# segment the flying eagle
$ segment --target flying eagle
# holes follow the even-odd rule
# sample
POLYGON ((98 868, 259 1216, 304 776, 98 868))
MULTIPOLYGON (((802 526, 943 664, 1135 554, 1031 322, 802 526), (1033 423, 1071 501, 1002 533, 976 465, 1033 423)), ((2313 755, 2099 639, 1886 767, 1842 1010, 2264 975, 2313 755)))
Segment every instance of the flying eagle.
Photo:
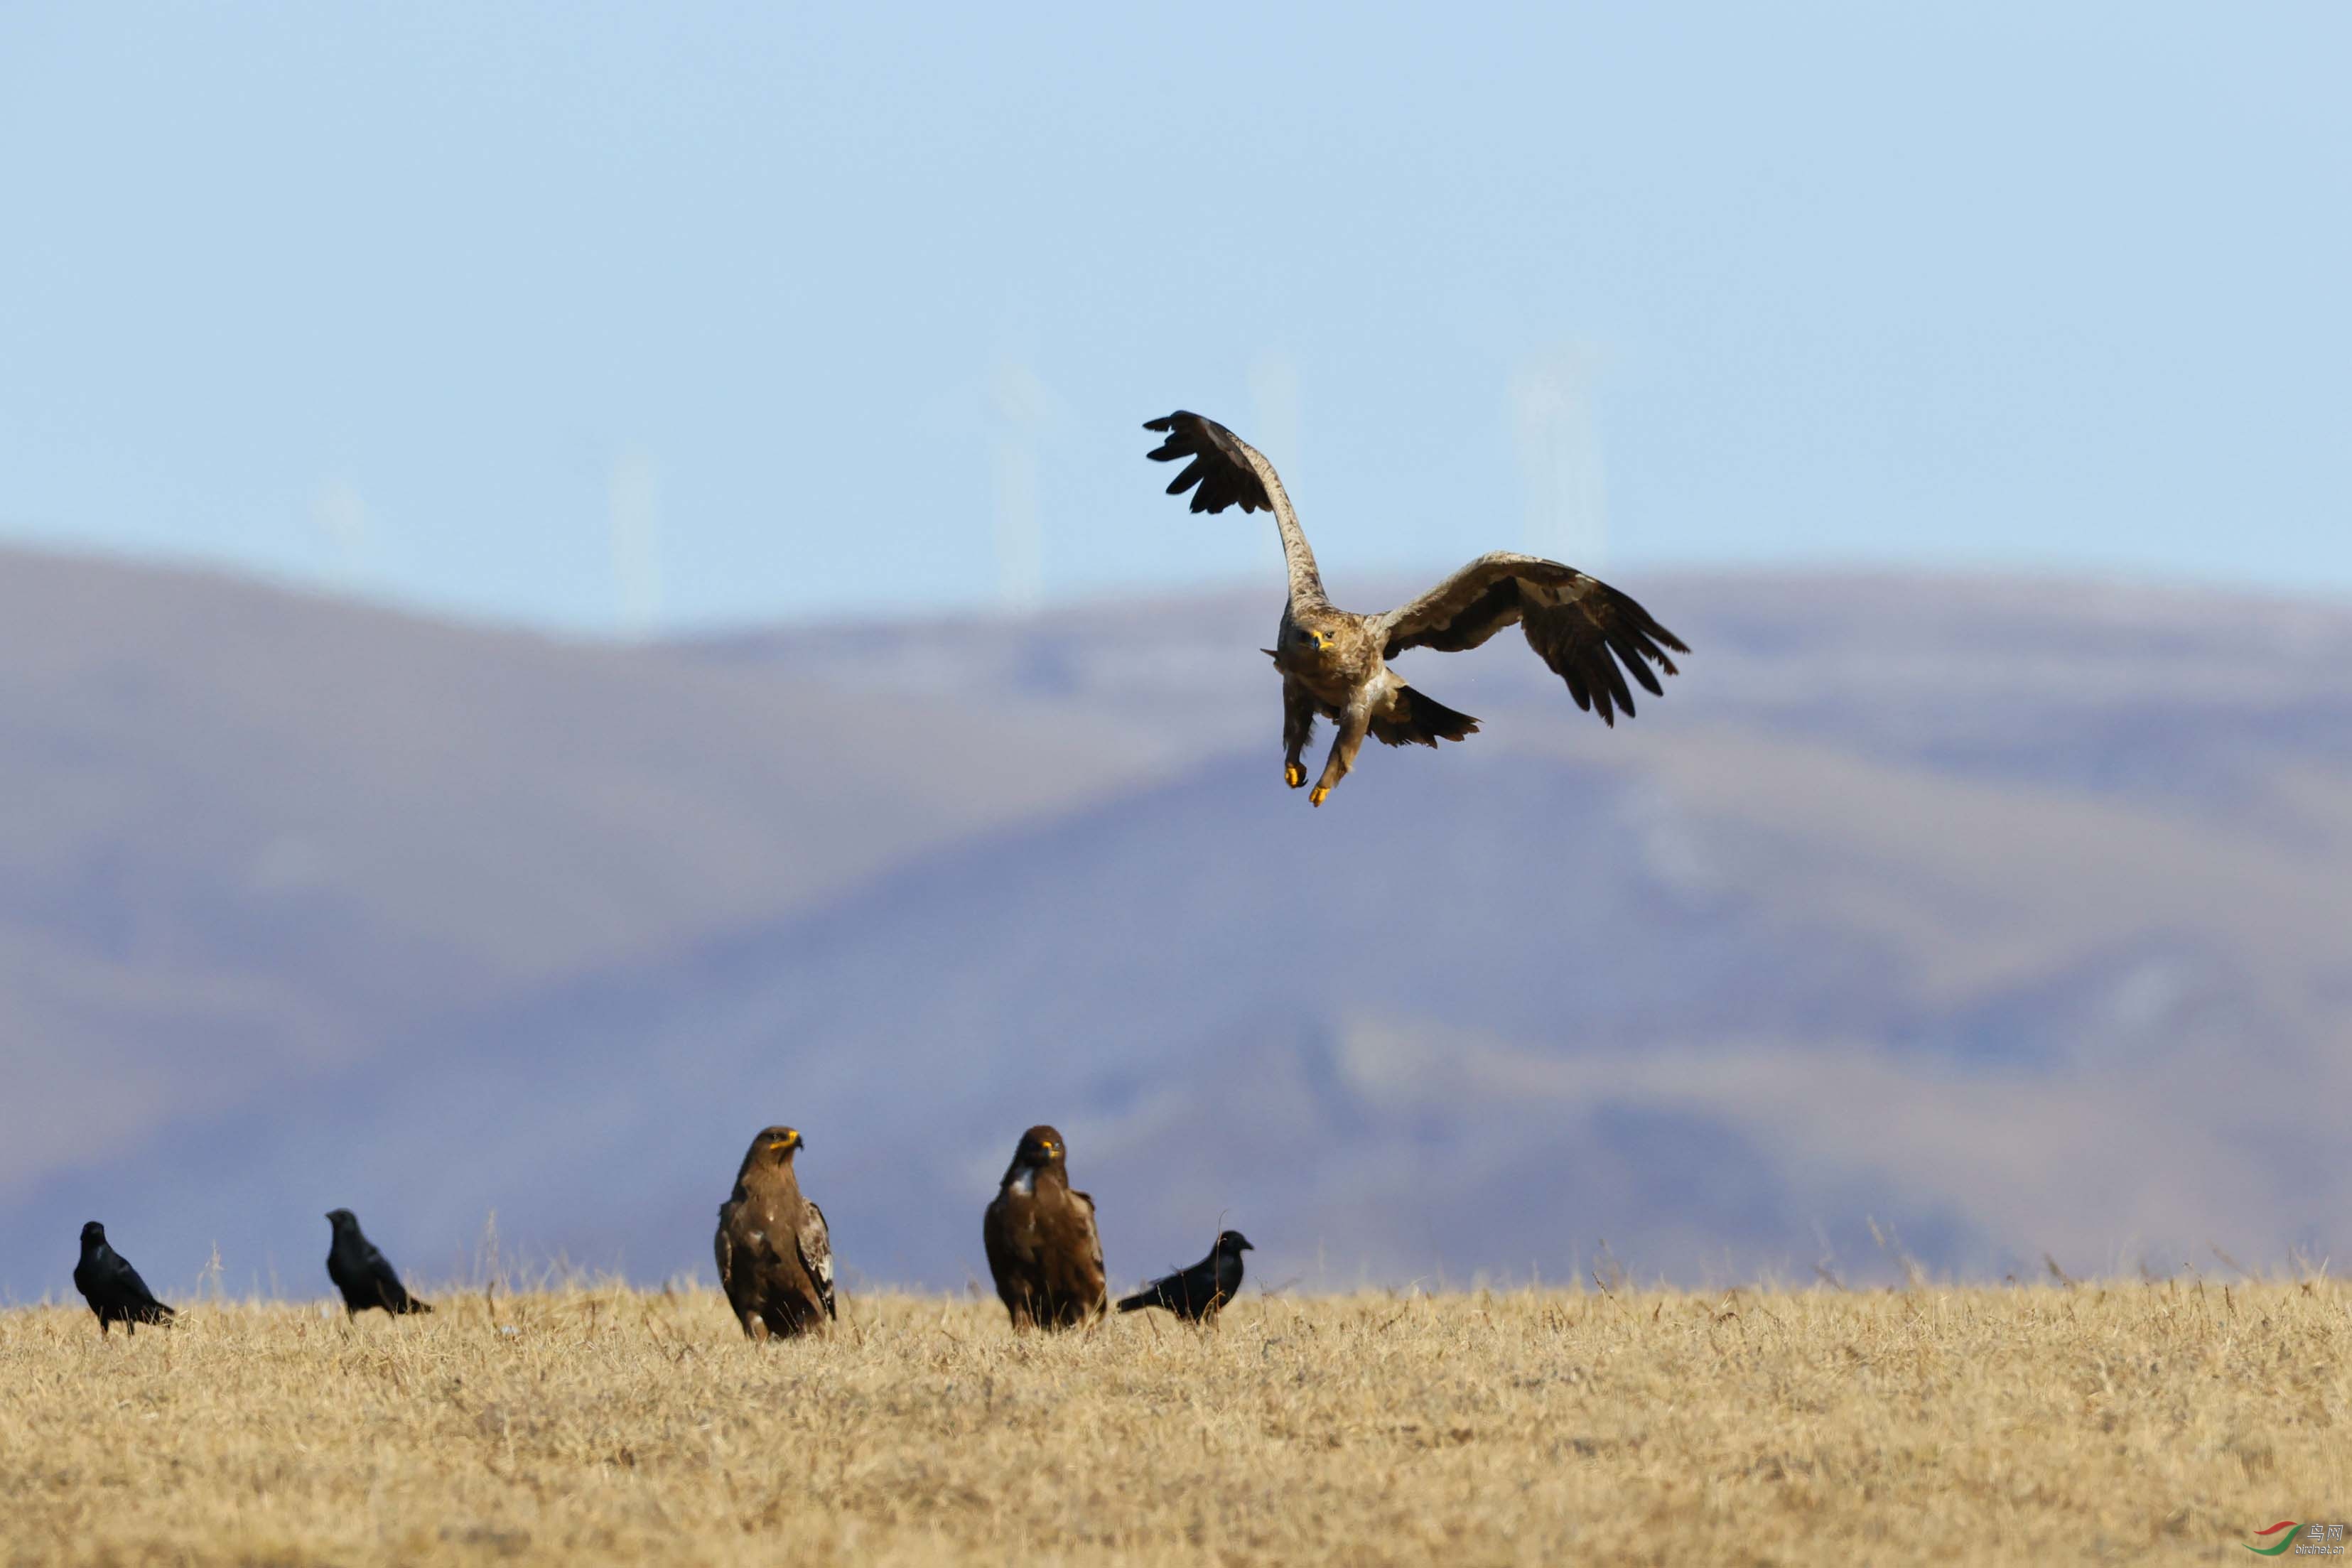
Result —
POLYGON ((112 1322, 121 1322, 128 1334, 134 1334, 137 1324, 167 1325, 174 1315, 173 1309, 157 1300, 133 1267, 110 1246, 101 1222, 87 1221, 80 1233, 80 1256, 71 1278, 100 1323, 102 1337, 110 1332, 112 1322))
POLYGON ((730 1197, 720 1207, 714 1244, 720 1282, 747 1337, 791 1336, 817 1330, 835 1316, 833 1261, 826 1223, 819 1207, 803 1197, 796 1180, 794 1155, 806 1145, 797 1130, 782 1125, 764 1128, 747 1151, 730 1197))
POLYGON ((1174 496, 1194 488, 1191 510, 1216 514, 1233 506, 1273 512, 1286 559, 1289 595, 1271 658, 1283 676, 1285 782, 1294 789, 1307 783, 1302 756, 1318 715, 1335 721, 1339 731, 1309 801, 1318 807, 1351 768, 1366 733, 1391 746, 1465 740, 1479 721, 1446 707, 1403 683, 1386 662, 1414 647, 1447 652, 1475 648, 1503 628, 1518 622, 1530 646, 1565 682, 1577 705, 1613 727, 1616 710, 1635 714, 1627 673, 1652 695, 1664 695, 1652 664, 1667 674, 1678 673, 1666 650, 1687 653, 1689 649, 1629 596, 1572 568, 1541 558, 1506 551, 1481 556, 1410 603, 1377 615, 1340 612, 1327 598, 1311 549, 1271 462, 1222 424, 1180 410, 1143 426, 1166 437, 1149 455, 1154 461, 1191 460, 1166 489, 1174 496))
POLYGON ((1066 1143, 1055 1127, 1038 1124, 1023 1136, 983 1221, 983 1244, 995 1284, 1015 1329, 1075 1327, 1104 1313, 1107 1302, 1106 1276, 1092 1198, 1068 1186, 1066 1143))
POLYGON ((1150 1282, 1144 1290, 1118 1301, 1118 1312, 1126 1312, 1150 1308, 1162 1308, 1187 1321, 1214 1321, 1223 1306, 1237 1296, 1244 1275, 1241 1252, 1255 1249, 1239 1231, 1226 1230, 1219 1235, 1209 1255, 1200 1262, 1150 1282))
POLYGON ((381 1308, 390 1316, 433 1312, 431 1305, 411 1295, 383 1255, 362 1232, 352 1210, 339 1208, 325 1214, 331 1228, 331 1249, 326 1260, 327 1271, 346 1302, 347 1318, 360 1311, 381 1308))

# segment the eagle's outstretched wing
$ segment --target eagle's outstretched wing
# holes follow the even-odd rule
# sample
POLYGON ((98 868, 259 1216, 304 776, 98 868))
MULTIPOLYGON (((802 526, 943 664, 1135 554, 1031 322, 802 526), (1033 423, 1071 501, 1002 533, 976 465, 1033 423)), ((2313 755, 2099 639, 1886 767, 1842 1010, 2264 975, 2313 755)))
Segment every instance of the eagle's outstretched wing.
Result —
POLYGON ((1687 653, 1690 650, 1629 596, 1561 562, 1499 551, 1475 559, 1425 593, 1381 618, 1384 659, 1417 646, 1453 652, 1476 647, 1514 621, 1520 622, 1528 643, 1564 681, 1580 708, 1596 712, 1613 727, 1615 708, 1633 716, 1634 704, 1620 664, 1652 695, 1664 695, 1652 664, 1669 675, 1678 673, 1666 650, 1687 653))
POLYGON ((1164 434, 1163 444, 1147 455, 1152 461, 1170 462, 1187 457, 1191 461, 1166 487, 1171 496, 1198 487, 1189 503, 1192 512, 1219 513, 1236 504, 1245 512, 1272 510, 1283 545, 1292 599, 1313 604, 1327 604, 1315 559, 1272 463, 1223 425, 1186 410, 1145 423, 1143 429, 1164 434))

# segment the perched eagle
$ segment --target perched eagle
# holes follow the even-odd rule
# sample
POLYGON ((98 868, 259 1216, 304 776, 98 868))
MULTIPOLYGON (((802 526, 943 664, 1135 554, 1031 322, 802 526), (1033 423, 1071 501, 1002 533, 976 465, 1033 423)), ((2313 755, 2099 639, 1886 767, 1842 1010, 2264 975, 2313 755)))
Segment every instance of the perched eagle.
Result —
POLYGON ((1068 1186, 1066 1143, 1054 1126, 1038 1124, 1024 1134, 982 1222, 984 1248, 998 1292, 1015 1329, 1074 1327, 1105 1312, 1107 1298, 1105 1269, 1091 1197, 1068 1186))
POLYGON ((793 1155, 805 1145, 800 1133, 787 1126, 770 1126, 754 1139, 744 1157, 730 1198, 719 1207, 715 1249, 720 1282, 748 1338, 794 1335, 817 1330, 835 1316, 833 1261, 826 1222, 817 1205, 802 1197, 796 1178, 793 1155))
POLYGON ((137 1324, 165 1325, 174 1315, 173 1309, 156 1300, 134 1268, 109 1245, 102 1223, 93 1220, 86 1223, 80 1233, 80 1256, 71 1278, 100 1323, 102 1337, 117 1321, 125 1325, 127 1334, 134 1334, 137 1324))
POLYGON ((352 1211, 341 1207, 325 1214, 331 1228, 331 1249, 326 1260, 327 1271, 344 1300, 348 1317, 362 1310, 380 1308, 392 1316, 433 1311, 429 1304, 411 1295, 381 1251, 365 1237, 352 1211))
POLYGON ((1240 1254, 1255 1248, 1239 1231, 1228 1230, 1220 1233, 1209 1255, 1198 1263, 1150 1282, 1145 1289, 1117 1302, 1121 1313, 1153 1307, 1162 1308, 1187 1321, 1214 1320, 1223 1306, 1236 1297, 1243 1281, 1244 1264, 1240 1254))
POLYGON ((1454 652, 1475 647, 1517 622, 1533 650, 1564 680, 1576 704, 1612 727, 1616 710, 1635 714, 1626 673, 1653 695, 1664 695, 1652 664, 1669 675, 1677 672, 1665 649, 1688 653, 1688 648, 1628 596, 1570 567, 1540 558, 1505 551, 1481 556, 1412 601, 1381 614, 1358 614, 1335 609, 1325 593, 1312 552, 1272 464, 1223 425, 1180 410, 1143 426, 1166 437, 1149 455, 1154 461, 1191 460, 1166 489, 1173 496, 1195 487, 1190 509, 1217 514, 1230 506, 1273 511, 1286 559, 1289 595, 1272 656, 1284 682, 1285 782, 1296 789, 1307 782, 1302 756, 1318 715, 1335 721, 1339 731, 1309 800, 1318 807, 1351 768, 1366 733, 1391 746, 1459 741, 1476 731, 1479 721, 1444 706, 1403 683, 1386 662, 1414 647, 1454 652))

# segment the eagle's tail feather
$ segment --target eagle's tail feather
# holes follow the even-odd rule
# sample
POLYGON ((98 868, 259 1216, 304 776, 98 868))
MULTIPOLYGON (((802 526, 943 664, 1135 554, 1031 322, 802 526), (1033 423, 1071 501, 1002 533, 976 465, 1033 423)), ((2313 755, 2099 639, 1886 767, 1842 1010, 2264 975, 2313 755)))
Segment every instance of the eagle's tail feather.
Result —
POLYGON ((1389 746, 1418 744, 1435 747, 1440 740, 1462 741, 1479 729, 1479 720, 1452 709, 1408 685, 1399 689, 1399 712, 1395 717, 1371 720, 1370 731, 1377 739, 1389 746))

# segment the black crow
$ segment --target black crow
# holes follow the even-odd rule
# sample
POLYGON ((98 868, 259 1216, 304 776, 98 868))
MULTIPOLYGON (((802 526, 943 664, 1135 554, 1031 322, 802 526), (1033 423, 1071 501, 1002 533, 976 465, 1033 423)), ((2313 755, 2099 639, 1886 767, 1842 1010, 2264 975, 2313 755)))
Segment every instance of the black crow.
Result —
POLYGON ((1208 1256, 1200 1262, 1154 1281, 1143 1290, 1117 1302, 1121 1313, 1153 1307, 1163 1308, 1188 1321, 1212 1320, 1237 1293, 1243 1281, 1244 1263, 1240 1254, 1255 1248, 1239 1231, 1226 1230, 1220 1235, 1208 1256))
POLYGON ((349 1316, 365 1309, 381 1308, 390 1315, 433 1311, 429 1304, 410 1295, 385 1258, 362 1233, 353 1212, 340 1207, 326 1214, 332 1228, 332 1239, 326 1265, 331 1279, 343 1296, 349 1316))
POLYGON ((80 1258, 73 1272, 73 1281, 100 1322, 103 1337, 114 1322, 123 1322, 127 1333, 135 1333, 136 1324, 164 1325, 173 1318, 174 1310, 156 1300, 134 1268, 108 1244, 103 1225, 94 1220, 85 1224, 80 1234, 80 1258))

